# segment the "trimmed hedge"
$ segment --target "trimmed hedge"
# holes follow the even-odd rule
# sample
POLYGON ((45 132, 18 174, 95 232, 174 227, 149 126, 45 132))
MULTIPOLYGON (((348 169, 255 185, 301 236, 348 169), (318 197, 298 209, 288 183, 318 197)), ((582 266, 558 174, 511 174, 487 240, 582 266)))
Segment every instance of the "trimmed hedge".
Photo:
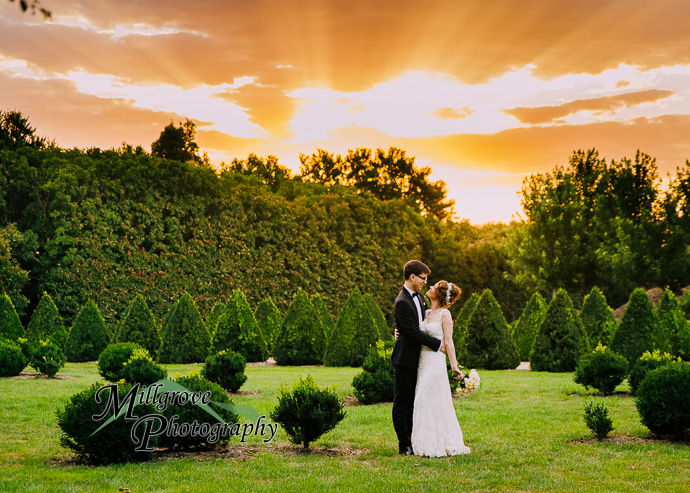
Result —
POLYGON ((228 302, 226 310, 219 319, 212 345, 211 352, 216 353, 226 350, 230 350, 242 354, 248 362, 259 362, 266 361, 269 356, 268 346, 260 330, 243 292, 235 289, 231 298, 228 302))
POLYGON ((380 402, 392 402, 394 395, 394 373, 391 359, 393 343, 391 342, 378 341, 375 347, 371 348, 367 357, 364 362, 362 367, 363 371, 355 376, 352 381, 355 396, 361 404, 374 404, 380 402))
POLYGON ((521 361, 527 361, 529 358, 539 328, 545 317, 547 306, 542 296, 536 291, 530 299, 523 312, 514 326, 513 332, 513 336, 521 361))
POLYGON ((544 319, 538 331, 530 357, 531 369, 535 371, 562 372, 574 371, 581 356, 586 351, 587 343, 582 341, 584 334, 581 321, 573 308, 572 302, 565 289, 559 289, 549 304, 544 319))
POLYGON ((65 363, 65 356, 61 348, 51 341, 39 341, 39 343, 33 346, 31 352, 30 366, 40 373, 51 377, 55 376, 65 363))
POLYGON ((370 348, 374 347, 379 337, 379 329, 373 315, 366 306, 363 298, 358 288, 355 288, 342 309, 335 329, 329 341, 324 357, 324 365, 338 367, 348 366, 357 367, 362 365, 369 352, 370 348))
POLYGON ((597 287, 593 287, 590 293, 585 296, 580 316, 589 341, 592 346, 596 346, 600 344, 606 346, 610 344, 616 330, 616 323, 612 310, 608 305, 606 299, 601 291, 597 287))
POLYGON ((670 353, 662 353, 658 350, 651 352, 647 351, 637 360, 632 369, 629 376, 628 381, 632 395, 636 394, 640 384, 649 372, 661 367, 669 364, 675 361, 681 361, 674 358, 670 353))
POLYGON ((392 331, 388 325, 382 311, 376 302, 374 298, 370 293, 366 293, 363 298, 364 304, 369 311, 369 316, 372 317, 378 329, 379 339, 382 341, 392 341, 394 340, 392 331))
POLYGON ((64 348, 67 337, 67 333, 62 320, 57 308, 52 299, 45 291, 38 305, 32 315, 26 331, 26 337, 32 346, 36 345, 41 341, 53 341, 60 349, 64 348))
POLYGON ((318 293, 310 296, 310 300, 318 317, 322 324, 327 342, 335 329, 335 323, 321 296, 318 293))
POLYGON ((206 327, 210 335, 212 340, 215 336, 216 331, 218 322, 219 319, 227 308, 227 305, 221 301, 218 301, 213 307, 211 311, 208 315, 205 322, 206 327))
POLYGON ((278 365, 307 365, 323 363, 323 357, 325 346, 325 331, 310 301, 309 297, 301 288, 293 295, 293 301, 284 317, 281 328, 273 348, 273 355, 278 365))
POLYGON ((164 321, 161 338, 161 344, 157 358, 160 363, 177 363, 181 364, 203 362, 208 354, 211 343, 211 339, 197 308, 189 293, 185 292, 180 298, 164 321))
POLYGON ((682 439, 690 439, 690 364, 682 362, 674 362, 649 372, 639 386, 635 403, 642 422, 646 426, 654 433, 660 435, 669 435, 682 439))
POLYGON ((160 346, 160 335, 156 321, 146 302, 141 294, 137 294, 136 296, 128 306, 124 316, 118 326, 116 341, 120 343, 129 342, 138 344, 149 352, 150 355, 155 356, 160 346))
POLYGON ((260 330, 264 337, 271 353, 272 354, 274 343, 282 325, 283 319, 277 307, 276 307, 270 297, 260 302, 254 314, 256 320, 260 330))
POLYGON ((599 390, 602 394, 612 393, 618 385, 622 383, 628 372, 628 364, 626 359, 622 356, 612 351, 605 346, 598 345, 594 351, 581 357, 576 367, 573 379, 576 383, 599 390))
POLYGON ((155 363, 149 354, 144 348, 134 350, 132 355, 123 365, 121 376, 126 381, 133 384, 138 383, 148 386, 160 380, 167 378, 168 374, 167 370, 155 363))
POLYGON ((207 358, 201 371, 201 375, 208 380, 218 384, 227 391, 231 392, 235 392, 241 388, 248 378, 245 372, 246 364, 246 360, 242 354, 234 352, 230 350, 224 350, 207 358))
POLYGON ((467 329, 471 316, 482 297, 477 293, 473 293, 463 306, 463 307, 455 321, 454 325, 453 338, 456 354, 459 354, 464 346, 467 329))
POLYGON ((104 320, 94 302, 90 299, 79 313, 69 333, 65 347, 65 355, 68 362, 84 362, 97 360, 99 355, 107 346, 109 342, 110 336, 104 320))
POLYGON ((686 361, 690 360, 690 332, 684 312, 680 309, 677 300, 671 291, 667 287, 659 303, 657 311, 657 315, 663 334, 668 337, 668 348, 671 354, 677 356, 686 361))
POLYGON ((610 345, 612 350, 624 356, 628 361, 630 370, 645 351, 651 351, 664 348, 659 346, 659 337, 660 327, 655 311, 643 288, 637 288, 631 293, 627 307, 610 345))
POLYGON ((133 343, 118 343, 107 346, 99 355, 97 367, 101 376, 107 380, 112 382, 116 382, 124 378, 122 373, 124 368, 124 364, 131 358, 135 351, 143 349, 139 344, 133 343))
POLYGON ((19 375, 27 365, 28 361, 21 348, 18 343, 0 337, 0 377, 9 377, 19 375))
POLYGON ((516 368, 520 362, 518 351, 512 338, 500 306, 489 289, 485 289, 478 304, 471 314, 460 356, 465 367, 492 370, 516 368))
POLYGON ((4 338, 10 341, 16 341, 20 338, 25 337, 25 332, 15 308, 10 298, 7 294, 3 293, 0 297, 0 338, 4 338))

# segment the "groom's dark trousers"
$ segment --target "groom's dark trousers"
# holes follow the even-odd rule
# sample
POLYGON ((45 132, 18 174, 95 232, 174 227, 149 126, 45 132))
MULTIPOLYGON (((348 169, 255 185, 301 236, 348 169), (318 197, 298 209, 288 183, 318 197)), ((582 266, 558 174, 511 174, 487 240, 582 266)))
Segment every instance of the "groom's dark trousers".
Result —
MULTIPOLYGON (((404 287, 395 300, 394 309, 395 326, 399 334, 392 355, 392 360, 395 378, 394 391, 394 398, 392 414, 394 427, 398 438, 399 452, 404 453, 411 444, 411 438, 413 419, 413 410, 417 377, 417 370, 421 346, 425 345, 436 351, 441 347, 441 341, 422 332, 419 327, 418 313, 413 298, 404 287)), ((427 306, 422 297, 420 297, 422 315, 425 313, 427 306)))

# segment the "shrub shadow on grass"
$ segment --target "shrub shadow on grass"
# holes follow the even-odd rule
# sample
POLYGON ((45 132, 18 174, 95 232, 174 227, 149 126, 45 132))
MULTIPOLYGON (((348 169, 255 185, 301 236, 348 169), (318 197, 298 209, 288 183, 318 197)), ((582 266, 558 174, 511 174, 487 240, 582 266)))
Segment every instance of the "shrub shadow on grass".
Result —
POLYGON ((21 379, 36 379, 57 380, 66 380, 73 379, 76 377, 65 375, 57 375, 50 377, 44 374, 28 372, 21 372, 19 375, 7 378, 12 380, 21 379))
POLYGON ((615 392, 605 394, 600 392, 587 392, 573 393, 567 395, 573 397, 621 397, 619 398, 633 397, 631 391, 613 391, 615 392))
POLYGON ((625 445, 685 445, 690 446, 690 444, 680 440, 675 440, 664 437, 651 434, 645 437, 642 437, 612 433, 606 438, 599 442, 596 437, 588 437, 576 440, 568 441, 572 445, 591 445, 599 443, 609 443, 625 445))

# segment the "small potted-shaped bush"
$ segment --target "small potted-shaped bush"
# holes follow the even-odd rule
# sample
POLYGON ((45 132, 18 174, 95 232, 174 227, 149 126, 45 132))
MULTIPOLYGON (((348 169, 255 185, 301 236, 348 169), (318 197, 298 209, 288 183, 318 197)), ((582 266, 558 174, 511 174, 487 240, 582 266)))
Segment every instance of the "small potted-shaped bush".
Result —
POLYGON ((201 375, 210 381, 218 384, 227 391, 231 392, 235 392, 247 381, 247 375, 243 372, 245 371, 246 361, 243 355, 230 350, 225 350, 214 355, 207 357, 204 365, 201 371, 201 375))
POLYGON ((613 429, 613 423, 609 416, 607 407, 603 403, 595 404, 591 401, 589 404, 585 404, 584 413, 584 420, 586 425, 599 441, 603 441, 613 429))
POLYGON ((598 390, 604 394, 612 393, 617 386, 624 380, 628 371, 628 363, 625 357, 614 352, 605 346, 599 344, 594 351, 581 357, 578 362, 573 378, 576 383, 583 385, 587 388, 591 387, 598 390))
POLYGON ((123 368, 120 374, 123 379, 131 384, 139 383, 147 386, 152 384, 167 377, 167 371, 161 366, 154 363, 148 352, 142 348, 136 348, 129 359, 124 363, 123 368))
POLYGON ((368 355, 363 364, 363 371, 354 377, 352 383, 355 395, 361 404, 372 404, 380 402, 392 402, 394 391, 394 376, 393 369, 390 357, 392 352, 392 343, 387 344, 382 341, 377 341, 376 347, 370 349, 368 355))
POLYGON ((28 361, 23 352, 19 344, 13 342, 0 337, 0 377, 7 377, 19 375, 26 366, 28 361))
POLYGON ((682 362, 673 362, 649 372, 638 387, 635 403, 642 422, 646 426, 654 433, 658 435, 670 435, 676 438, 685 440, 690 439, 690 365, 682 362))
POLYGON ((40 373, 51 377, 55 376, 60 369, 65 365, 65 356, 63 352, 57 345, 50 341, 45 341, 41 340, 32 348, 30 366, 40 373))
POLYGON ((293 383, 292 388, 284 383, 279 389, 278 404, 270 414, 271 419, 283 426, 290 442, 297 445, 303 444, 305 450, 309 450, 309 445, 327 432, 333 429, 345 417, 344 404, 339 400, 334 387, 320 388, 314 381, 312 377, 308 376, 293 383))
POLYGON ((107 380, 112 382, 116 382, 124 378, 122 374, 125 364, 132 356, 135 350, 144 350, 142 346, 136 343, 116 343, 108 346, 100 353, 98 360, 98 370, 101 376, 107 380))
POLYGON ((632 369, 628 380, 631 391, 632 394, 636 394, 640 384, 648 373, 658 368, 669 364, 675 361, 681 361, 680 358, 674 358, 670 353, 662 353, 658 350, 651 352, 647 351, 643 353, 641 357, 637 360, 632 369))

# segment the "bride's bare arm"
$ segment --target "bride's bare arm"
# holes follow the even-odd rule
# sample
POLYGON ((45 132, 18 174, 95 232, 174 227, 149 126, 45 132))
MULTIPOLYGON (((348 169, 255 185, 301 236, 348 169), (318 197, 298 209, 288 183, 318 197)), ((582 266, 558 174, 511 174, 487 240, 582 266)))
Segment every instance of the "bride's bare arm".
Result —
POLYGON ((452 335, 453 333, 453 322, 449 311, 445 310, 442 316, 443 340, 448 358, 449 358, 451 369, 459 375, 458 379, 463 377, 463 375, 458 366, 452 335))

